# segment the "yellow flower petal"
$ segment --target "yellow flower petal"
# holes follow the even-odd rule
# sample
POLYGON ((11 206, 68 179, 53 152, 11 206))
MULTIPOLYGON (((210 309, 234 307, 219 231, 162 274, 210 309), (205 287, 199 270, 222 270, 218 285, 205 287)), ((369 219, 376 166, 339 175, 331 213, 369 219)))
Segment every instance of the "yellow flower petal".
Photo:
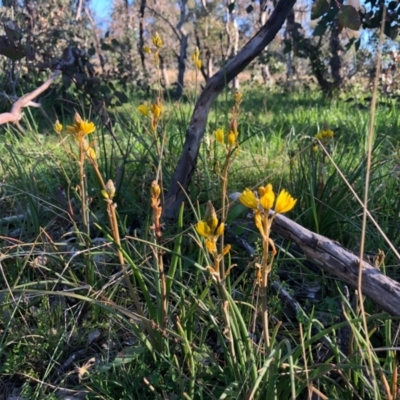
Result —
POLYGON ((286 190, 282 190, 278 196, 277 201, 276 199, 275 212, 278 213, 284 213, 290 211, 295 205, 298 199, 294 199, 286 190))
POLYGON ((224 256, 226 255, 230 252, 231 248, 231 245, 226 245, 222 252, 223 257, 224 256))
POLYGON ((224 144, 224 130, 222 128, 215 130, 215 137, 217 141, 218 142, 222 144, 224 144))
POLYGON ((94 123, 86 120, 79 122, 79 133, 84 136, 90 134, 94 132, 96 128, 94 123))
POLYGON ((152 196, 158 199, 160 195, 161 191, 161 189, 157 182, 158 181, 153 181, 151 187, 152 196))
POLYGON ((196 59, 194 62, 196 67, 200 70, 202 66, 202 61, 200 59, 196 59))
POLYGON ((242 93, 238 92, 237 91, 234 95, 234 99, 236 103, 240 103, 242 98, 242 93))
POLYGON ((89 159, 89 160, 94 161, 98 158, 97 157, 95 150, 91 147, 86 151, 86 154, 89 159))
POLYGON ((209 252, 212 253, 216 253, 217 251, 217 249, 216 244, 214 239, 206 239, 205 242, 206 247, 209 252))
POLYGON ((258 209, 258 201, 256 197, 252 191, 249 189, 247 187, 239 197, 239 201, 246 207, 253 209, 258 209))
POLYGON ((275 200, 275 195, 271 184, 267 184, 263 189, 262 191, 260 187, 260 203, 262 207, 266 210, 268 210, 272 208, 275 200))
POLYGON ((152 40, 154 46, 159 49, 160 48, 162 47, 163 43, 163 42, 159 34, 156 32, 152 40))
POLYGON ((214 232, 218 225, 218 220, 216 212, 213 206, 211 201, 208 201, 207 204, 204 219, 208 226, 210 230, 210 234, 214 232))
POLYGON ((224 223, 221 223, 218 227, 215 233, 216 236, 221 236, 224 232, 224 223))
POLYGON ((200 51, 198 47, 196 46, 192 56, 193 61, 194 60, 198 59, 200 55, 200 51))
POLYGON ((230 146, 234 146, 234 145, 236 142, 236 137, 235 133, 231 131, 231 133, 230 131, 227 138, 228 140, 228 142, 230 146))
POLYGON ((145 53, 150 54, 152 53, 151 49, 146 45, 144 46, 142 47, 144 48, 142 48, 145 53))
POLYGON ((208 225, 205 221, 201 220, 196 224, 195 228, 198 234, 206 238, 210 236, 211 232, 211 231, 208 225))
POLYGON ((264 236, 264 228, 262 222, 262 216, 260 212, 258 211, 257 211, 254 216, 254 218, 255 224, 259 231, 262 236, 264 236))
POLYGON ((138 106, 137 110, 143 115, 147 117, 149 116, 150 112, 150 111, 147 105, 144 104, 140 104, 142 105, 138 106))
POLYGON ((160 116, 161 112, 162 108, 161 110, 161 105, 157 104, 152 104, 151 107, 151 111, 155 118, 158 119, 160 116))
POLYGON ((63 129, 63 125, 57 120, 53 126, 54 129, 56 133, 59 133, 57 134, 61 133, 62 129, 63 129))

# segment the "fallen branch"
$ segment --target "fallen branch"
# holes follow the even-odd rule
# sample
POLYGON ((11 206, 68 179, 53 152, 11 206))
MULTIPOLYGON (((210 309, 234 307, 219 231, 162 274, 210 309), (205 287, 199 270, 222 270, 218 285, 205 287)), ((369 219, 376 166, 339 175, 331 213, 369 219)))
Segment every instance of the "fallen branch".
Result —
POLYGON ((186 134, 186 138, 181 155, 170 184, 163 209, 163 216, 168 219, 175 220, 182 203, 185 200, 188 187, 196 167, 201 140, 204 134, 209 112, 214 101, 228 83, 240 73, 253 60, 257 57, 274 38, 286 19, 296 0, 280 0, 266 23, 254 37, 240 50, 236 56, 232 59, 221 69, 207 81, 206 85, 197 102, 188 128, 186 134))
POLYGON ((33 100, 43 92, 48 89, 51 84, 57 79, 61 72, 58 69, 50 78, 39 87, 30 93, 25 95, 19 99, 14 103, 10 112, 0 114, 0 125, 7 123, 18 123, 23 116, 22 109, 29 106, 40 107, 39 103, 34 103, 33 100))
MULTIPOLYGON (((285 217, 281 215, 276 215, 272 227, 273 231, 286 239, 290 240, 298 245, 303 251, 306 257, 311 260, 319 266, 325 271, 339 278, 353 287, 357 288, 358 277, 360 262, 359 257, 345 249, 339 244, 321 235, 314 233, 285 217)), ((367 296, 383 309, 396 316, 400 316, 400 284, 388 277, 365 261, 361 261, 362 271, 362 293, 367 296)))

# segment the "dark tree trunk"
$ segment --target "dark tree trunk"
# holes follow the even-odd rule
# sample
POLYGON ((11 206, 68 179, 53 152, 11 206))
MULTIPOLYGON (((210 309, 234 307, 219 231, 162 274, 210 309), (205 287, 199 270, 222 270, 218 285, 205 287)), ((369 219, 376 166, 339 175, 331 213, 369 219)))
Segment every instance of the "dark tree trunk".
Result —
POLYGON ((342 62, 340 54, 341 49, 340 42, 339 34, 338 21, 334 21, 331 32, 330 41, 331 56, 330 61, 331 74, 333 79, 333 88, 338 89, 341 87, 343 78, 341 72, 342 66, 342 62))
POLYGON ((146 4, 146 0, 141 0, 140 4, 139 13, 139 49, 138 49, 142 66, 143 71, 145 76, 147 73, 147 71, 145 63, 145 55, 143 49, 143 48, 145 44, 144 37, 144 20, 146 4))
POLYGON ((181 155, 170 184, 163 210, 163 216, 168 219, 176 219, 177 215, 182 203, 185 199, 188 192, 188 187, 196 167, 200 144, 205 131, 208 117, 212 104, 228 83, 257 57, 274 38, 281 28, 296 0, 280 0, 277 4, 271 16, 267 22, 253 38, 239 51, 237 55, 207 81, 206 85, 197 102, 188 128, 186 134, 186 138, 181 155))
POLYGON ((178 58, 178 77, 177 81, 176 96, 178 100, 182 97, 184 86, 184 79, 186 67, 187 50, 188 42, 188 35, 182 35, 180 43, 180 52, 178 58))

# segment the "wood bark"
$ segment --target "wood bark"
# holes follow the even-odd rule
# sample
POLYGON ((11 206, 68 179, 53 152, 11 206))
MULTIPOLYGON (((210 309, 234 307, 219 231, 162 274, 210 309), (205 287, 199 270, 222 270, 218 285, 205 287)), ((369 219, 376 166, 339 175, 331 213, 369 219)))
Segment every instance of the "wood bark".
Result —
POLYGON ((358 276, 360 265, 362 269, 362 294, 368 297, 372 300, 384 310, 395 316, 400 316, 400 284, 385 275, 366 261, 360 261, 359 257, 344 248, 339 244, 321 235, 314 233, 285 217, 281 215, 276 215, 272 226, 272 230, 284 238, 290 240, 298 245, 303 251, 306 257, 330 274, 337 277, 351 286, 357 289, 358 276))
POLYGON ((185 199, 189 184, 196 167, 201 140, 204 134, 209 112, 214 101, 228 83, 246 67, 251 61, 255 59, 274 38, 286 19, 296 0, 280 0, 266 23, 259 31, 238 53, 235 57, 207 81, 206 85, 197 102, 188 128, 186 133, 186 137, 182 152, 170 184, 163 210, 163 215, 165 219, 175 220, 178 214, 178 210, 185 199))

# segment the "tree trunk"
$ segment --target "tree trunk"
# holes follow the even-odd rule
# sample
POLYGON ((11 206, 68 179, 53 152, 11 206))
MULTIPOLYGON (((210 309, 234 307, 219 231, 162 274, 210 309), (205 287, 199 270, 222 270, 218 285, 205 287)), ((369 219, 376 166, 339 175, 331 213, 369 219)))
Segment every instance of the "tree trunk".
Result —
POLYGON ((184 78, 186 66, 186 62, 188 42, 189 35, 184 27, 186 21, 187 15, 187 0, 179 0, 180 12, 180 19, 178 23, 176 28, 180 35, 179 34, 180 49, 178 57, 178 79, 177 81, 176 96, 178 100, 182 97, 184 86, 184 78))
POLYGON ((287 85, 290 87, 292 83, 293 75, 293 53, 294 55, 293 48, 294 42, 293 37, 293 33, 295 21, 295 13, 293 9, 292 9, 288 16, 286 23, 285 38, 285 40, 290 42, 291 46, 290 45, 290 50, 287 54, 287 68, 286 73, 287 85))
POLYGON ((335 20, 332 27, 330 39, 331 58, 330 59, 331 74, 333 79, 333 86, 336 90, 340 88, 342 84, 342 79, 343 79, 341 71, 342 67, 342 62, 340 54, 341 49, 340 42, 339 33, 338 22, 339 21, 335 20))
POLYGON ((368 263, 364 261, 360 262, 360 258, 347 250, 337 243, 321 235, 312 232, 304 228, 298 224, 281 215, 276 215, 272 226, 272 230, 284 238, 290 240, 298 245, 303 251, 307 258, 311 260, 327 272, 347 283, 357 289, 359 268, 362 267, 362 294, 367 296, 371 299, 383 309, 396 316, 400 316, 400 284, 388 277, 368 263))
POLYGON ((176 93, 176 98, 179 99, 182 97, 184 86, 184 79, 186 67, 187 48, 188 44, 188 35, 184 34, 183 34, 180 41, 180 52, 178 58, 178 75, 176 93))
POLYGON ((196 167, 199 150, 201 141, 204 134, 209 112, 214 101, 232 79, 254 60, 274 38, 281 28, 296 0, 279 0, 271 16, 267 22, 260 30, 239 52, 236 56, 232 59, 221 69, 207 81, 206 85, 197 102, 188 128, 186 134, 186 138, 181 155, 170 184, 163 209, 163 217, 175 220, 177 216, 182 203, 185 199, 188 192, 188 187, 196 167))
MULTIPOLYGON (((260 26, 264 26, 266 23, 270 14, 270 10, 268 7, 268 0, 260 0, 260 14, 259 18, 260 26)), ((269 65, 267 63, 261 65, 261 74, 263 81, 264 85, 271 85, 272 81, 272 77, 269 69, 269 65)), ((264 50, 264 52, 268 52, 267 46, 264 50)))
POLYGON ((146 5, 146 0, 142 0, 140 1, 139 14, 139 50, 138 48, 139 53, 144 76, 147 76, 147 71, 145 63, 145 54, 143 48, 145 44, 144 35, 144 20, 146 5))

